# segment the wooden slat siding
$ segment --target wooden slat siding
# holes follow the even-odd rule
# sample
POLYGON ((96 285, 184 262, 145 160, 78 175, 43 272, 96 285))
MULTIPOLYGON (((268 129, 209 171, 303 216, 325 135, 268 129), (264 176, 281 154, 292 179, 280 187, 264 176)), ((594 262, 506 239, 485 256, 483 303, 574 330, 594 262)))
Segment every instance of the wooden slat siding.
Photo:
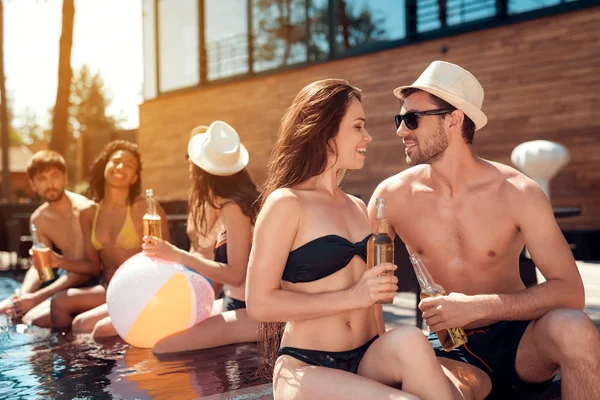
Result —
POLYGON ((143 185, 154 188, 161 199, 185 199, 189 188, 187 165, 184 159, 189 132, 196 124, 207 124, 216 119, 228 121, 238 130, 251 155, 249 170, 259 184, 265 177, 267 163, 282 115, 300 89, 312 81, 329 77, 342 77, 363 89, 369 131, 375 139, 370 147, 365 168, 350 175, 344 186, 347 191, 368 200, 375 186, 383 179, 406 168, 401 141, 396 137, 392 116, 398 111, 398 104, 391 92, 397 85, 410 83, 436 58, 462 65, 474 73, 485 87, 486 97, 483 107, 491 122, 481 131, 476 133, 474 148, 481 157, 510 164, 510 154, 516 145, 529 140, 544 139, 563 143, 571 152, 571 163, 551 182, 552 201, 555 206, 582 208, 582 216, 559 221, 563 229, 600 229, 600 94, 600 7, 417 44, 266 76, 228 83, 200 90, 193 89, 163 96, 140 105, 141 122, 139 142, 144 164, 143 185), (449 48, 444 56, 439 50, 443 44, 449 48))

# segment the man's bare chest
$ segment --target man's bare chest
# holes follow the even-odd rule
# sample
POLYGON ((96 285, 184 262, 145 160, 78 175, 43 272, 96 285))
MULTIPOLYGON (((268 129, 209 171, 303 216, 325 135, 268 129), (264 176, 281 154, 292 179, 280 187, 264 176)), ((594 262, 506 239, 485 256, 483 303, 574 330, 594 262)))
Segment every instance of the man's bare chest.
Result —
POLYGON ((487 197, 478 199, 474 198, 453 203, 426 198, 423 196, 390 213, 390 221, 396 232, 409 247, 413 251, 428 256, 435 255, 439 258, 450 260, 474 261, 478 263, 494 262, 518 245, 520 238, 519 231, 507 207, 498 200, 487 197))
POLYGON ((42 226, 43 232, 50 240, 54 247, 58 248, 66 257, 78 257, 82 251, 83 245, 83 234, 78 216, 74 214, 50 214, 45 216, 42 226))

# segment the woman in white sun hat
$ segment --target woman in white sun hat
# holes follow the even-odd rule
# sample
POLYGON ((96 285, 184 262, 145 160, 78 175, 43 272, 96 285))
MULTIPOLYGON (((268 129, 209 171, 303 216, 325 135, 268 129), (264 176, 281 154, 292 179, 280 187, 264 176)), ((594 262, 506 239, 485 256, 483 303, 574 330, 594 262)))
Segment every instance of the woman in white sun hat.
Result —
POLYGON ((245 301, 245 283, 254 222, 258 211, 258 192, 246 169, 249 159, 248 153, 235 130, 225 122, 215 120, 204 133, 192 135, 188 145, 192 184, 189 199, 190 219, 198 236, 210 240, 212 231, 218 231, 214 252, 214 260, 179 249, 165 241, 152 237, 145 237, 143 248, 146 254, 174 261, 186 266, 213 281, 224 283, 224 297, 215 301, 211 317, 185 331, 170 336, 158 342, 153 349, 155 354, 162 354, 202 349, 257 340, 258 323, 248 318, 245 301))
MULTIPOLYGON (((215 256, 215 247, 219 232, 222 226, 222 221, 219 220, 217 210, 205 202, 203 212, 205 223, 201 230, 195 226, 193 213, 189 213, 186 228, 186 233, 190 242, 190 247, 189 252, 209 260, 214 260, 215 256)), ((197 135, 205 134, 209 127, 206 125, 200 125, 193 128, 190 133, 190 139, 197 135)), ((223 287, 223 283, 212 280, 211 283, 213 287, 216 298, 220 298, 223 287)), ((190 181, 194 181, 193 174, 196 166, 190 158, 186 149, 186 157, 189 167, 189 171, 190 181)))

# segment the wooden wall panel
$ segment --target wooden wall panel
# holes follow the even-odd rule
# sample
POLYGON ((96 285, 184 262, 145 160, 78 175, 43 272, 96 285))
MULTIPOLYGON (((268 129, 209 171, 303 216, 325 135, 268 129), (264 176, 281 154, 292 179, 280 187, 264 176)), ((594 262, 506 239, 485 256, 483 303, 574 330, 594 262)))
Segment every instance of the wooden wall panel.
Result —
POLYGON ((250 171, 257 182, 263 182, 266 165, 282 115, 300 89, 311 81, 331 77, 340 77, 363 89, 369 131, 374 137, 365 168, 352 174, 343 187, 367 200, 380 181, 406 167, 401 142, 395 135, 393 117, 399 106, 391 91, 399 85, 412 83, 431 61, 439 59, 460 64, 478 77, 485 90, 484 110, 489 118, 489 124, 475 136, 474 149, 481 157, 510 164, 510 153, 515 146, 528 140, 543 139, 559 142, 567 147, 571 154, 571 163, 551 182, 552 201, 555 206, 582 207, 582 216, 559 221, 564 229, 600 229, 600 28, 600 7, 441 39, 279 73, 201 89, 193 89, 163 96, 140 105, 140 128, 138 141, 143 155, 145 187, 153 187, 161 199, 186 199, 188 188, 187 164, 184 159, 189 131, 196 125, 219 119, 227 121, 238 130, 251 155, 250 171), (440 54, 440 46, 447 46, 447 53, 440 54))

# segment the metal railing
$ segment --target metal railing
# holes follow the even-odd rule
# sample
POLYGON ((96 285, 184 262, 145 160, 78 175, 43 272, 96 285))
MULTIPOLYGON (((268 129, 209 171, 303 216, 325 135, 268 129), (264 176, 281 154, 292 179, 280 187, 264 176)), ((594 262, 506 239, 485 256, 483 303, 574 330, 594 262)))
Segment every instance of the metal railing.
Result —
POLYGON ((232 36, 223 38, 218 40, 210 41, 206 42, 206 56, 207 76, 208 80, 213 80, 248 73, 249 67, 248 36, 244 34, 239 34, 232 36))
POLYGON ((417 23, 417 32, 423 32, 438 29, 442 29, 449 26, 458 25, 466 22, 488 18, 495 16, 497 11, 497 0, 419 0, 417 3, 416 19, 417 23))
MULTIPOLYGON (((375 11, 385 8, 380 2, 376 10, 367 2, 354 2, 350 0, 333 0, 317 2, 309 0, 291 0, 298 15, 281 15, 278 21, 289 30, 292 24, 293 34, 284 35, 275 27, 271 26, 263 32, 259 22, 266 18, 255 9, 253 0, 247 0, 247 19, 248 33, 211 40, 200 30, 200 86, 226 78, 246 76, 265 71, 283 70, 293 64, 299 65, 341 58, 353 55, 394 47, 414 42, 503 24, 510 21, 523 20, 598 5, 592 0, 388 0, 398 8, 396 1, 402 1, 405 17, 384 15, 386 24, 397 22, 392 28, 405 33, 391 37, 385 34, 373 34, 382 26, 375 11), (366 39, 361 37, 361 29, 370 29, 370 35, 366 39)), ((200 8, 200 16, 204 18, 204 11, 200 8)))

